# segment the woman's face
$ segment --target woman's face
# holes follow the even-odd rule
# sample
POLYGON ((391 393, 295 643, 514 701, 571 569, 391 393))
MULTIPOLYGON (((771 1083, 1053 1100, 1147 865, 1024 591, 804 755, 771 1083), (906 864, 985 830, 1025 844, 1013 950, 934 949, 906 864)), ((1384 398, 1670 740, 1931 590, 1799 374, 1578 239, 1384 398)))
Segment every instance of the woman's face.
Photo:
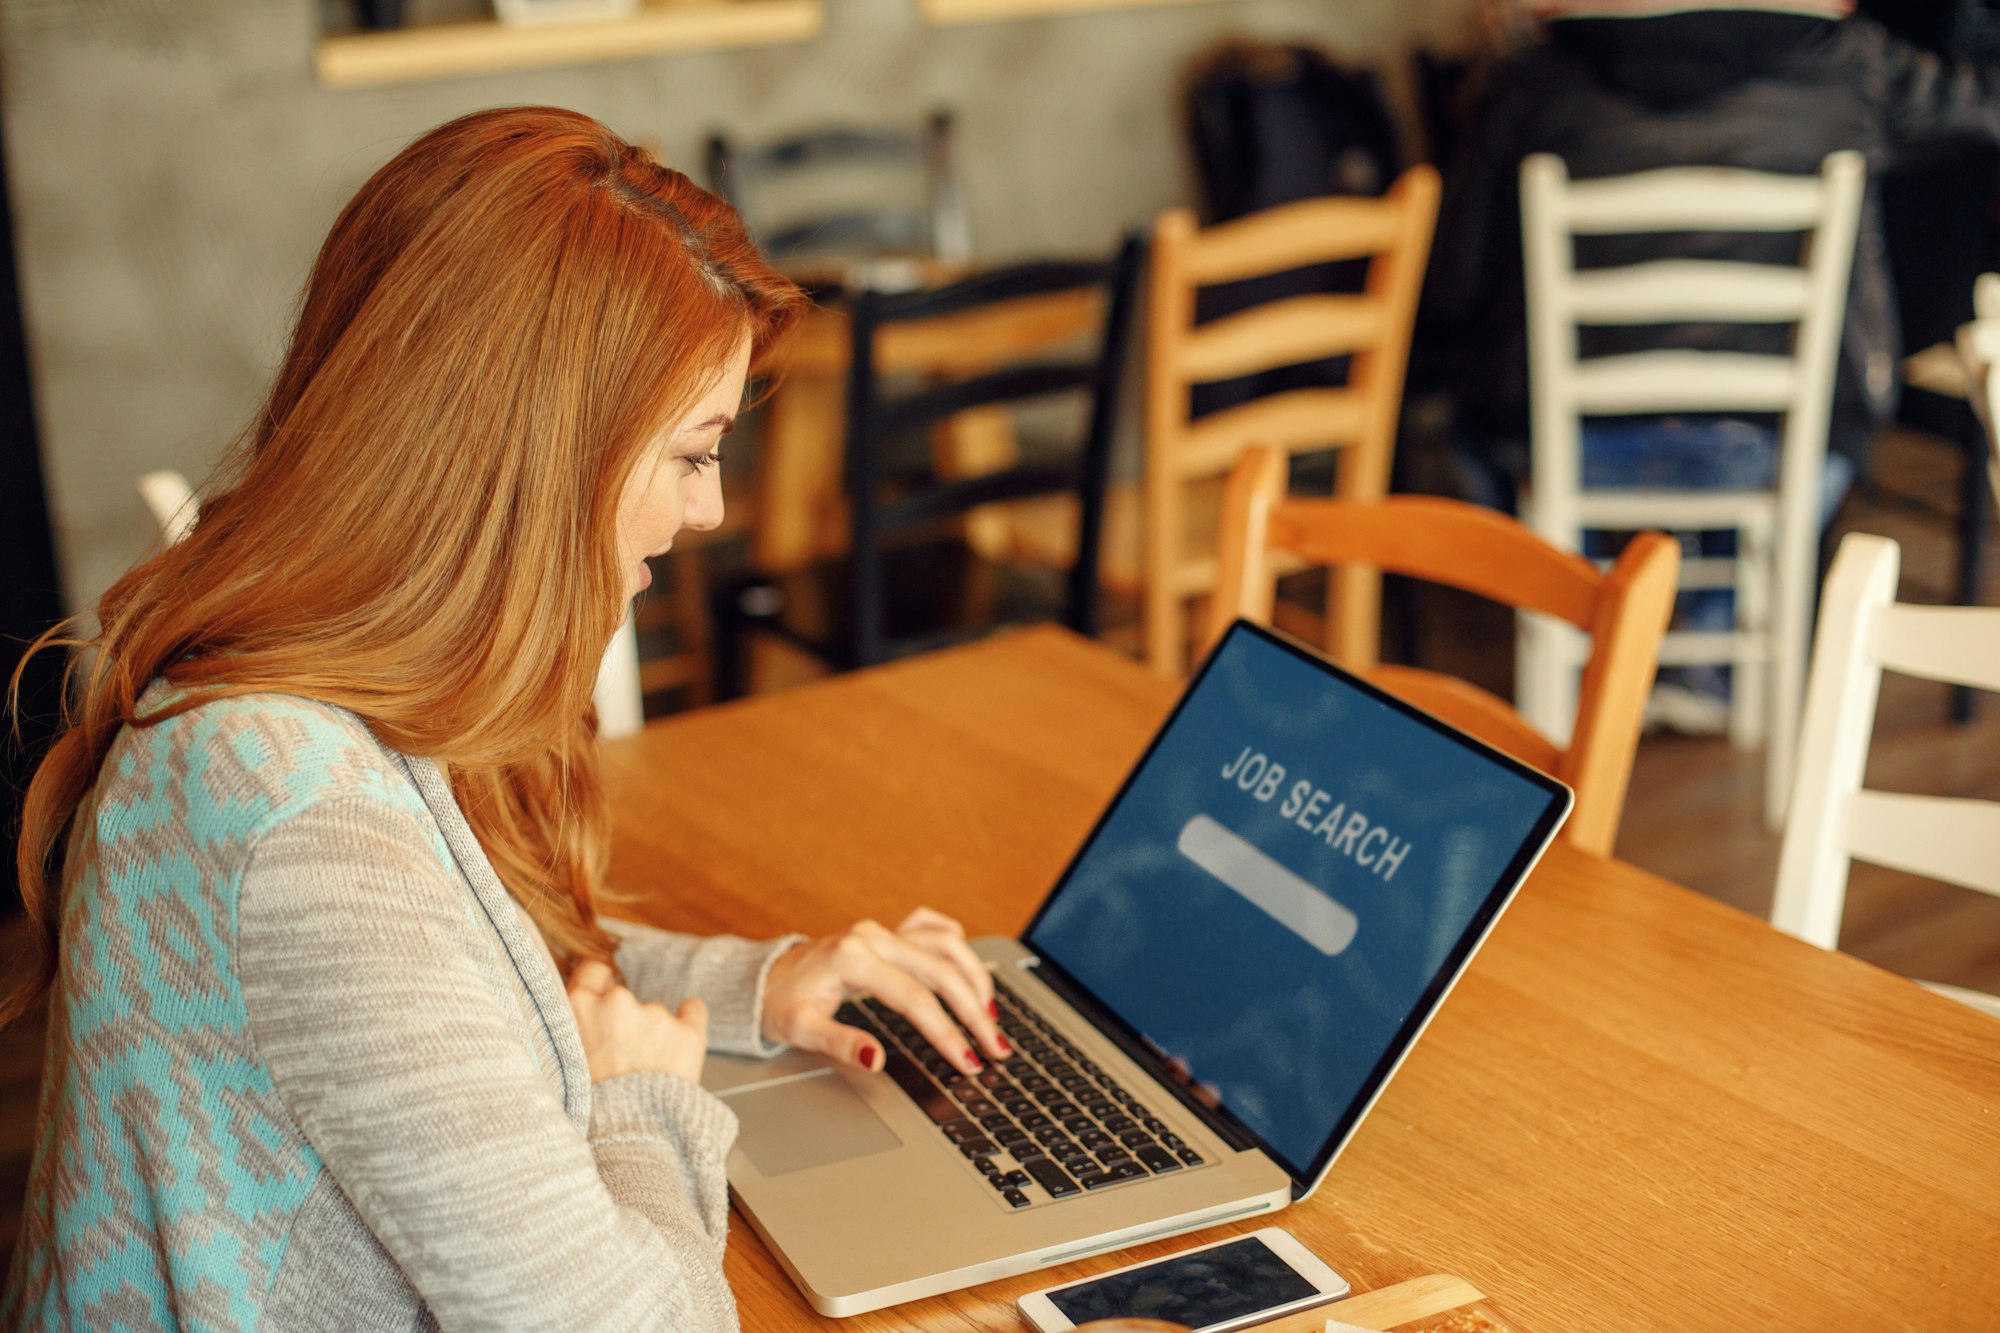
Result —
POLYGON ((746 333, 710 390, 679 421, 671 422, 646 447, 620 498, 618 513, 619 560, 625 577, 624 595, 629 600, 652 581, 645 559, 668 551, 675 534, 683 528, 710 530, 721 523, 724 511, 720 480, 719 441, 732 427, 741 402, 751 353, 751 341, 746 333))

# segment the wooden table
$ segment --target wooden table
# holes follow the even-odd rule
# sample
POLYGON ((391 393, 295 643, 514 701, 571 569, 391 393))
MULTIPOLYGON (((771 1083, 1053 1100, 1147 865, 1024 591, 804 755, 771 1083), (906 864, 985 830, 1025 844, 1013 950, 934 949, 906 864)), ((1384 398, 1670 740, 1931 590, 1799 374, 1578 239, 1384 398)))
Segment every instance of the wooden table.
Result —
MULTIPOLYGON (((1556 847, 1534 875, 1315 1197, 1270 1221, 1286 1226, 1365 1291, 1428 1271, 1469 1279, 1520 1329, 2000 1329, 2000 1032, 1990 1020, 1849 957, 1821 952, 1740 913, 1628 866, 1556 847)), ((1041 629, 656 724, 605 749, 617 824, 614 882, 640 897, 639 913, 677 929, 755 934, 831 930, 864 915, 892 921, 920 902, 956 913, 974 933, 1017 933, 1166 712, 1177 690, 1119 656, 1055 629, 1041 629)), ((746 1225, 736 1222, 727 1262, 748 1329, 814 1327, 1020 1330, 1011 1302, 1021 1291, 1114 1266, 1110 1256, 840 1322, 817 1317, 746 1225)), ((1135 1247, 1116 1262, 1167 1253, 1186 1239, 1135 1247)))

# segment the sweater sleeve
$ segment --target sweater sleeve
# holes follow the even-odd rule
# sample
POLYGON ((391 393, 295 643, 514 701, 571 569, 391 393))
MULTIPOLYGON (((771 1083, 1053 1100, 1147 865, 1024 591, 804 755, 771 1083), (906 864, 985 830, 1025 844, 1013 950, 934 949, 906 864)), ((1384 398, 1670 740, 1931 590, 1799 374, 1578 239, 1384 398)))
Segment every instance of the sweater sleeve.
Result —
MULTIPOLYGON (((350 797, 316 806, 265 831, 250 853, 239 894, 237 964, 253 1035, 280 1099, 339 1185, 443 1327, 735 1330, 738 1319, 722 1270, 727 1205, 722 1163, 737 1130, 734 1114, 705 1090, 662 1072, 635 1073, 595 1085, 588 1138, 578 1133, 517 1030, 507 954, 466 919, 474 908, 415 828, 374 802, 350 797)), ((324 1301, 337 1309, 343 1293, 328 1290, 324 1301)))
POLYGON ((710 1009, 709 1048, 738 1055, 771 1056, 785 1048, 764 1041, 760 1028, 765 985, 771 965, 786 951, 807 938, 794 934, 772 941, 749 941, 730 936, 705 937, 679 934, 623 920, 600 917, 600 924, 620 939, 615 962, 638 999, 674 1008, 687 996, 700 997, 710 1009))

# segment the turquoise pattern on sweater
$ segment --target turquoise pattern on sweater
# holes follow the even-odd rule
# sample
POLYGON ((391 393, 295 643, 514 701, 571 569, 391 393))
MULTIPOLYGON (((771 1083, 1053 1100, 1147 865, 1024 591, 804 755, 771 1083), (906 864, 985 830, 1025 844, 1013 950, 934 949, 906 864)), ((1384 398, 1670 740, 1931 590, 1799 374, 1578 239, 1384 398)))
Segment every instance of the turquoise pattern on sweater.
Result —
MULTIPOLYGON (((282 1260, 292 1221, 323 1170, 321 1159, 286 1115, 255 1045, 234 960, 242 873, 261 836, 319 802, 361 796, 380 802, 385 819, 415 823, 447 867, 452 856, 416 789, 384 767, 380 748, 357 718, 305 700, 257 694, 217 701, 157 725, 121 731, 83 810, 64 902, 60 975, 52 996, 48 1070, 28 1208, 52 1207, 52 1228, 28 1220, 10 1277, 0 1327, 228 1329, 253 1326, 282 1260)), ((158 685, 142 700, 142 714, 169 697, 158 685)))

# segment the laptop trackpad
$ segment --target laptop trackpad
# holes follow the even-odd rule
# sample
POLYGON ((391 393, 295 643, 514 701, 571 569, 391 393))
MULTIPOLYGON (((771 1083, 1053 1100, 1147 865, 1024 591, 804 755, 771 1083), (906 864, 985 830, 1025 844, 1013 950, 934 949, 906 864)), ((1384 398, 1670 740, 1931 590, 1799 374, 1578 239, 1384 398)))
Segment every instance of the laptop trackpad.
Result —
POLYGON ((829 1073, 732 1095, 727 1101, 742 1125, 738 1143, 759 1173, 771 1177, 901 1147, 901 1140, 842 1079, 829 1073))

